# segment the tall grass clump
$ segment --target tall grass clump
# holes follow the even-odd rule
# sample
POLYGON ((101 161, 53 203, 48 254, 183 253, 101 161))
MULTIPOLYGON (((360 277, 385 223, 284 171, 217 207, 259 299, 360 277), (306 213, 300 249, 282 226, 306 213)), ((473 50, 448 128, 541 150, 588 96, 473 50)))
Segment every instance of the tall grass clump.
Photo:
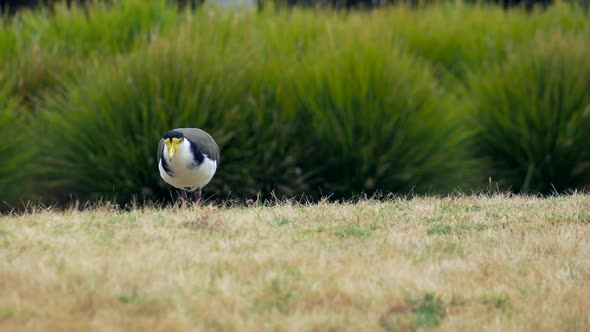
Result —
MULTIPOLYGON (((0 202, 11 204, 15 203, 21 199, 29 199, 33 196, 26 191, 29 189, 30 179, 27 174, 30 169, 29 161, 34 147, 35 142, 28 138, 28 131, 24 123, 24 119, 18 108, 16 100, 8 96, 6 87, 0 91, 0 130, 3 138, 0 142, 0 202)), ((7 206, 1 205, 0 210, 4 210, 7 206)))
POLYGON ((102 196, 126 201, 135 195, 146 198, 167 199, 171 194, 159 178, 155 157, 158 140, 164 131, 178 126, 195 126, 207 130, 217 139, 222 151, 220 169, 205 192, 222 198, 304 194, 314 197, 328 193, 343 197, 362 192, 389 191, 444 191, 456 184, 459 164, 463 157, 461 145, 465 134, 459 130, 462 116, 462 104, 438 84, 427 63, 415 59, 391 45, 375 44, 378 37, 366 38, 367 31, 347 36, 343 24, 332 29, 318 22, 323 17, 295 11, 279 20, 271 15, 253 16, 238 14, 201 17, 206 21, 196 20, 143 50, 107 63, 96 63, 82 78, 67 85, 63 95, 49 99, 42 118, 42 129, 47 138, 42 148, 48 168, 47 178, 65 194, 72 193, 88 198, 102 196), (315 21, 303 24, 310 15, 315 21))
POLYGON ((48 163, 47 176, 53 188, 59 188, 64 195, 72 193, 82 198, 106 197, 124 202, 134 197, 165 200, 170 198, 170 192, 160 179, 156 159, 156 148, 161 135, 171 128, 189 126, 199 127, 211 133, 221 147, 221 162, 215 178, 205 191, 206 195, 252 197, 260 191, 282 190, 286 193, 300 191, 305 184, 301 179, 305 175, 296 164, 297 158, 291 155, 293 147, 288 144, 293 135, 293 115, 276 103, 277 96, 287 90, 279 79, 288 71, 270 64, 261 72, 268 59, 254 48, 220 39, 215 29, 197 39, 183 37, 170 37, 170 41, 158 41, 149 48, 109 63, 95 65, 83 79, 68 84, 64 96, 50 99, 43 114, 43 130, 46 134, 43 159, 48 163))
POLYGON ((568 3, 558 3, 546 9, 529 12, 518 9, 505 10, 498 6, 486 4, 464 4, 460 2, 451 3, 426 5, 413 8, 398 6, 372 12, 368 17, 360 17, 365 22, 371 22, 370 27, 380 35, 388 35, 394 42, 415 55, 431 63, 434 67, 437 78, 443 79, 445 85, 456 83, 462 86, 468 73, 483 70, 489 66, 503 61, 512 50, 525 46, 531 39, 540 34, 552 33, 557 31, 572 32, 590 31, 590 11, 568 3))
MULTIPOLYGON (((301 75, 294 83, 301 111, 309 115, 304 136, 308 148, 314 152, 307 164, 320 172, 321 183, 315 184, 324 191, 341 196, 379 191, 394 192, 445 192, 458 183, 457 176, 460 168, 465 162, 462 145, 467 133, 460 130, 464 114, 461 102, 453 97, 453 93, 442 88, 435 78, 429 65, 399 50, 393 45, 384 45, 365 38, 352 38, 339 43, 322 47, 314 57, 314 61, 304 62, 301 75)), ((465 172, 463 180, 468 180, 465 172)))
POLYGON ((590 112, 590 52, 587 46, 589 41, 586 36, 555 34, 548 37, 540 38, 529 48, 512 54, 506 63, 492 68, 480 76, 471 77, 470 86, 476 102, 473 123, 478 128, 474 143, 477 155, 489 163, 485 173, 502 186, 521 192, 546 194, 554 191, 561 192, 568 189, 581 188, 590 183, 590 112))
POLYGON ((90 56, 105 57, 130 52, 138 47, 142 47, 161 32, 174 25, 183 15, 164 0, 151 1, 129 0, 118 0, 109 2, 97 1, 89 4, 84 8, 73 5, 68 8, 64 2, 56 4, 52 11, 44 7, 24 11, 13 18, 3 18, 0 27, 0 57, 5 60, 0 65, 0 84, 12 83, 11 92, 28 105, 32 101, 42 101, 45 95, 53 93, 60 88, 61 83, 78 74, 86 65, 86 61, 90 56))
MULTIPOLYGON (((469 161, 463 144, 474 129, 477 156, 489 166, 484 175, 527 191, 547 191, 537 185, 549 177, 552 188, 579 187, 586 179, 585 153, 574 153, 568 142, 576 142, 576 149, 585 146, 580 137, 585 119, 578 106, 586 102, 581 92, 584 72, 572 59, 585 66, 586 51, 570 37, 553 37, 551 45, 538 42, 531 49, 530 41, 561 31, 563 35, 588 33, 588 13, 566 5, 531 13, 457 4, 429 6, 415 9, 398 6, 375 11, 346 13, 295 9, 287 11, 217 10, 206 5, 194 11, 184 11, 166 1, 126 0, 94 3, 85 8, 58 6, 53 13, 43 9, 19 14, 17 19, 1 22, 0 53, 7 61, 0 63, 0 84, 6 87, 10 101, 25 110, 32 105, 41 112, 31 125, 46 138, 36 147, 42 193, 74 194, 82 198, 110 197, 124 202, 133 198, 170 199, 170 190, 160 180, 155 159, 157 143, 163 131, 180 126, 197 126, 209 131, 223 148, 219 171, 205 192, 221 198, 303 194, 313 197, 328 193, 340 198, 364 192, 446 192, 454 187, 469 188, 471 175, 479 170, 469 161), (553 126, 573 128, 544 137, 547 142, 535 143, 537 133, 553 126), (465 112, 473 99, 478 104, 471 123, 465 112), (498 100, 505 102, 505 111, 497 112, 498 100), (571 49, 547 50, 560 43, 571 49)), ((21 112, 12 111, 4 117, 9 124, 14 116, 21 112)))

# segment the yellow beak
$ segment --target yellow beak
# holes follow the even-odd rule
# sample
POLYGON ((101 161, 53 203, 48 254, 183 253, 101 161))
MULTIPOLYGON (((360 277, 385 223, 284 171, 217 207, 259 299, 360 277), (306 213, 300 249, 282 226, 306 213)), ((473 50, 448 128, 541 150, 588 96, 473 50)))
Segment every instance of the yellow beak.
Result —
POLYGON ((173 138, 171 141, 169 138, 164 141, 168 149, 169 157, 172 158, 177 150, 180 143, 180 139, 177 138, 173 138))

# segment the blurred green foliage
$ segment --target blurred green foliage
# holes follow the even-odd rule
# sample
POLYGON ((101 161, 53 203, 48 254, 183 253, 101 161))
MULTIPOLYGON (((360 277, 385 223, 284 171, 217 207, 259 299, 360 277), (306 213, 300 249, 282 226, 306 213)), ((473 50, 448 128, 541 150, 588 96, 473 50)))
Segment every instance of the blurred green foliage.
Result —
POLYGON ((474 126, 479 127, 475 138, 476 154, 486 160, 490 175, 504 187, 508 187, 518 192, 544 193, 561 192, 568 189, 578 189, 590 183, 590 53, 588 36, 581 37, 556 34, 548 37, 538 38, 530 49, 518 51, 511 55, 506 63, 495 66, 479 76, 471 78, 472 90, 475 96, 474 126))
POLYGON ((335 44, 326 43, 320 54, 314 55, 312 59, 304 59, 301 72, 293 81, 299 112, 308 113, 308 118, 304 142, 313 152, 306 160, 306 168, 318 170, 323 191, 341 196, 364 192, 370 194, 377 190, 386 188, 396 192, 444 192, 450 190, 457 183, 460 170, 465 161, 461 146, 465 138, 461 125, 465 110, 459 101, 439 86, 428 65, 400 51, 395 46, 376 43, 370 38, 349 36, 335 44))
MULTIPOLYGON (((170 196, 157 171, 156 148, 162 134, 172 128, 184 126, 197 126, 205 129, 213 135, 222 148, 221 167, 208 190, 221 196, 233 192, 238 195, 254 196, 262 189, 267 196, 272 189, 284 187, 284 191, 299 192, 305 184, 300 171, 293 163, 297 158, 291 155, 291 139, 297 135, 291 132, 293 116, 279 107, 276 94, 284 83, 279 80, 281 72, 267 68, 261 76, 257 62, 243 67, 243 54, 231 48, 237 46, 215 41, 217 32, 192 42, 182 36, 172 41, 159 41, 148 49, 117 60, 107 68, 101 65, 92 66, 86 76, 85 83, 68 86, 69 95, 50 99, 43 114, 42 131, 46 133, 42 157, 46 162, 51 180, 55 180, 68 192, 73 192, 91 198, 115 194, 126 202, 134 195, 149 199, 166 199, 170 196)), ((249 54, 262 63, 264 58, 249 54)))
POLYGON ((148 45, 153 37, 174 26, 181 21, 180 13, 174 10, 163 0, 150 1, 134 0, 126 0, 110 3, 98 2, 88 10, 75 6, 69 7, 64 3, 57 4, 51 12, 42 8, 37 11, 24 11, 16 18, 4 18, 0 25, 0 58, 4 59, 0 64, 0 84, 8 85, 13 95, 28 106, 43 99, 46 95, 58 92, 63 82, 76 77, 83 72, 87 62, 118 54, 123 54, 148 45))
POLYGON ((221 199, 305 195, 314 199, 322 195, 346 197, 364 192, 421 192, 444 193, 455 188, 465 191, 482 189, 488 177, 518 191, 547 193, 547 187, 562 190, 587 186, 588 147, 582 137, 587 124, 581 107, 587 101, 586 43, 590 25, 588 10, 564 4, 530 12, 505 11, 495 7, 458 4, 435 5, 414 9, 402 5, 369 12, 346 13, 297 9, 256 11, 221 9, 206 5, 195 9, 174 7, 167 1, 126 0, 92 4, 84 8, 61 5, 49 10, 26 11, 0 22, 0 103, 1 109, 0 130, 10 137, 0 148, 0 178, 2 198, 41 199, 48 202, 63 201, 72 195, 85 199, 108 198, 126 202, 133 197, 168 201, 172 192, 160 181, 155 160, 157 141, 164 131, 177 126, 198 126, 212 133, 222 147, 220 170, 205 193, 221 199), (539 141, 538 131, 551 132, 555 140, 539 141), (515 161, 514 152, 527 154, 515 161))
POLYGON ((0 140, 0 204, 5 205, 0 208, 2 210, 15 204, 20 200, 27 200, 34 197, 31 192, 31 167, 30 163, 35 142, 28 138, 29 133, 25 124, 23 114, 19 110, 15 99, 10 98, 5 87, 0 87, 0 133, 2 133, 2 140, 0 140))
MULTIPOLYGON (((261 8, 268 4, 279 7, 286 6, 291 7, 295 6, 304 7, 346 9, 355 9, 378 8, 390 5, 397 5, 401 4, 413 6, 413 7, 448 3, 450 0, 255 0, 251 3, 261 8)), ((51 8, 57 4, 65 3, 69 6, 83 6, 100 2, 107 3, 112 2, 109 0, 0 0, 0 10, 7 12, 13 15, 20 10, 32 8, 37 8, 43 6, 51 8)), ((503 8, 509 8, 518 7, 530 10, 536 7, 546 7, 557 2, 554 0, 463 0, 462 2, 469 4, 490 4, 497 5, 503 8)), ((189 8, 194 9, 206 3, 216 3, 215 0, 168 0, 170 4, 176 5, 181 8, 189 8)), ((564 2, 587 6, 589 0, 567 0, 564 2)))

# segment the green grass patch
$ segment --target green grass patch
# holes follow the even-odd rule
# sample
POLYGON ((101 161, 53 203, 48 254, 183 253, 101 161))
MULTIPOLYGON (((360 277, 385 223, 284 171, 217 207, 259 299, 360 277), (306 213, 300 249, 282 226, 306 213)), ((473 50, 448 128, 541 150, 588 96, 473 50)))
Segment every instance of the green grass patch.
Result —
POLYGON ((427 221, 427 234, 431 235, 435 235, 439 234, 442 235, 446 235, 450 234, 452 230, 452 226, 444 222, 443 221, 441 217, 434 217, 428 220, 427 221))
POLYGON ((352 222, 343 223, 333 227, 333 231, 336 236, 340 238, 366 238, 371 236, 375 230, 380 228, 378 224, 374 223, 368 224, 364 224, 352 222))
POLYGON ((446 312, 447 304, 441 300, 436 294, 428 292, 420 296, 409 298, 402 304, 392 306, 380 319, 380 325, 386 331, 404 331, 420 329, 430 329, 438 327, 441 322, 446 316, 446 312))
POLYGON ((423 328, 430 328, 438 326, 446 314, 446 304, 435 295, 437 294, 429 293, 425 293, 422 297, 412 301, 415 323, 416 327, 423 328))
POLYGON ((267 286, 255 300, 255 305, 263 311, 271 311, 275 310, 284 314, 289 310, 289 304, 294 300, 295 294, 289 287, 283 279, 277 277, 272 279, 267 286))
POLYGON ((140 296, 138 292, 134 289, 132 291, 126 292, 121 293, 116 297, 119 302, 126 305, 138 305, 142 303, 143 301, 140 296))
POLYGON ((2 229, 0 229, 0 236, 2 240, 1 243, 2 243, 2 247, 6 248, 10 247, 11 243, 10 235, 11 237, 11 235, 9 231, 2 229))
POLYGON ((506 295, 495 293, 485 293, 481 298, 481 302, 485 305, 498 310, 505 314, 511 314, 512 310, 509 299, 506 295))
POLYGON ((274 223, 278 226, 284 226, 290 224, 292 222, 289 218, 283 217, 279 217, 275 219, 274 218, 274 223))

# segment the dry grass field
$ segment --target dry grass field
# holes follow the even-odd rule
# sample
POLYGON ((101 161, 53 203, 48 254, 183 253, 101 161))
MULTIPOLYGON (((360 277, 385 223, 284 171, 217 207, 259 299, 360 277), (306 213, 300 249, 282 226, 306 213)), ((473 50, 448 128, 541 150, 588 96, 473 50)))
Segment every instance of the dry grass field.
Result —
POLYGON ((500 196, 487 197, 421 198, 383 202, 369 201, 339 205, 326 203, 312 206, 289 204, 240 208, 203 207, 147 208, 126 212, 104 207, 82 211, 36 211, 20 215, 0 217, 0 331, 401 331, 424 330, 459 331, 589 331, 590 323, 590 196, 578 195, 542 199, 500 196))

